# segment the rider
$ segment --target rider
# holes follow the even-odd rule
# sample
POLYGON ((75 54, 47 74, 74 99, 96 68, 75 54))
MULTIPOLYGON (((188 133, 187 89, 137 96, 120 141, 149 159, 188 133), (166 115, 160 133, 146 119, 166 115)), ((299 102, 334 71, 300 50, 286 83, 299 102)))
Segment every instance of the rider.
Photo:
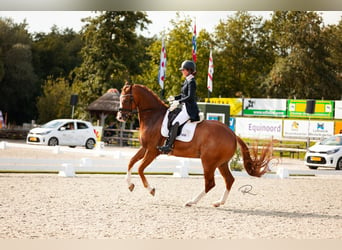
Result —
POLYGON ((196 101, 196 83, 195 79, 196 71, 196 66, 194 62, 189 60, 185 60, 181 65, 180 71, 181 69, 183 76, 185 80, 181 88, 181 94, 174 97, 170 96, 168 99, 169 102, 173 102, 169 110, 171 111, 180 104, 181 106, 181 111, 173 121, 172 126, 169 131, 169 136, 166 141, 164 145, 158 148, 161 152, 166 154, 170 152, 172 149, 175 138, 176 138, 179 126, 183 124, 189 120, 194 121, 199 121, 199 110, 196 101))

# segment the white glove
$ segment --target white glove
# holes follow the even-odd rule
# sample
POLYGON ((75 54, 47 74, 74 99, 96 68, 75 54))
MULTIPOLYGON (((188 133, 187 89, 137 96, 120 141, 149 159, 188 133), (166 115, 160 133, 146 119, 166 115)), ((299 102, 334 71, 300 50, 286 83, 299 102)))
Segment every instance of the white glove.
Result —
POLYGON ((173 96, 169 96, 171 97, 168 97, 167 101, 168 99, 168 102, 171 102, 175 100, 175 97, 173 96))
POLYGON ((169 109, 171 111, 175 110, 179 105, 179 101, 175 100, 174 100, 171 105, 169 109))

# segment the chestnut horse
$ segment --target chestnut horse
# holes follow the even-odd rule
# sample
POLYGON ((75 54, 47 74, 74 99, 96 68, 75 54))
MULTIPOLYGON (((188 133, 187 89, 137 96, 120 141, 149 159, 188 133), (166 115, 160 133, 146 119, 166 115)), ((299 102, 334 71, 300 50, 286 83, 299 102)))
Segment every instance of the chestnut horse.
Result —
MULTIPOLYGON (((267 171, 269 162, 272 156, 270 146, 264 147, 260 156, 257 156, 258 150, 253 150, 253 157, 251 157, 248 147, 229 127, 222 123, 217 121, 205 120, 198 124, 192 141, 188 142, 175 141, 173 150, 168 154, 180 157, 201 158, 205 181, 205 188, 195 197, 186 203, 187 207, 195 204, 207 193, 215 186, 215 171, 217 167, 224 179, 226 188, 224 193, 220 199, 212 204, 216 207, 223 205, 226 201, 234 180, 229 168, 228 163, 235 153, 238 143, 241 149, 245 169, 249 175, 257 177, 262 176, 267 171)), ((126 178, 129 190, 133 191, 134 185, 131 181, 132 168, 137 161, 141 160, 138 170, 139 175, 145 188, 154 196, 155 190, 148 182, 144 174, 145 169, 160 153, 157 147, 162 145, 166 138, 161 135, 161 128, 163 119, 168 107, 165 103, 161 101, 157 95, 143 85, 131 84, 126 83, 122 90, 120 98, 120 108, 116 118, 122 122, 126 121, 134 112, 138 112, 140 127, 140 139, 141 147, 138 151, 131 159, 129 163, 126 178)))

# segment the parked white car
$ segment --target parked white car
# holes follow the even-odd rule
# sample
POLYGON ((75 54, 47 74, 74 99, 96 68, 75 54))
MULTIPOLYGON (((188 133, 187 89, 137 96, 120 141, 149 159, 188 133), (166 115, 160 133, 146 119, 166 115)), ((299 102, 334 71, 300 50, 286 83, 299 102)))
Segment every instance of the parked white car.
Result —
POLYGON ((323 167, 334 168, 337 170, 342 170, 342 134, 337 134, 322 141, 318 142, 313 146, 308 149, 305 156, 305 165, 312 169, 316 169, 319 167, 323 167))
POLYGON ((56 119, 58 120, 53 120, 39 127, 30 130, 27 136, 26 142, 29 144, 34 144, 54 146, 58 145, 74 147, 79 146, 84 146, 88 149, 93 149, 95 145, 96 141, 96 136, 95 131, 93 127, 89 122, 81 120, 69 119, 56 119))

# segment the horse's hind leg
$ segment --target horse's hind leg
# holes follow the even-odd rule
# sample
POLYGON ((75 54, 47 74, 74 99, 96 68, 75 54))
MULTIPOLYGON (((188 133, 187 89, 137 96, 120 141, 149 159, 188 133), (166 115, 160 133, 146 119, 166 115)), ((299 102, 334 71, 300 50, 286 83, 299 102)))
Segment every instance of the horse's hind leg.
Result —
POLYGON ((135 163, 144 157, 146 150, 146 149, 142 147, 138 151, 131 159, 128 166, 128 170, 126 175, 126 179, 128 186, 129 190, 132 191, 133 191, 135 186, 131 181, 131 177, 132 169, 135 163))
POLYGON ((224 193, 221 198, 217 202, 213 203, 213 206, 218 207, 226 202, 227 199, 233 183, 234 182, 234 178, 229 169, 228 163, 226 162, 218 167, 220 172, 223 177, 225 181, 226 187, 226 189, 224 193))
POLYGON ((196 196, 191 200, 186 203, 185 206, 191 206, 197 204, 205 195, 207 193, 215 186, 215 175, 214 177, 215 168, 205 168, 206 164, 203 163, 203 159, 202 162, 204 169, 205 187, 206 188, 202 191, 196 196))

